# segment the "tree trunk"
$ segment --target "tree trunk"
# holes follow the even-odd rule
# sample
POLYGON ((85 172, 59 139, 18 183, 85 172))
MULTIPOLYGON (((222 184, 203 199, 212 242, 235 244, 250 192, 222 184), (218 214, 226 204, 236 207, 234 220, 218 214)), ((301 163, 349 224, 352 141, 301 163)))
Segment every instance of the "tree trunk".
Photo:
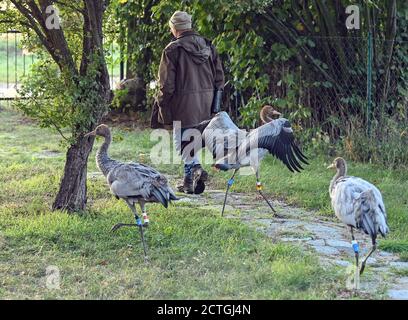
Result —
POLYGON ((64 174, 61 180, 60 187, 52 208, 54 210, 62 210, 75 211, 84 210, 86 205, 87 195, 86 178, 87 180, 87 163, 93 144, 94 139, 82 138, 68 149, 66 156, 66 161, 64 170, 64 174))
MULTIPOLYGON (((83 135, 85 128, 77 128, 78 131, 73 135, 77 137, 75 144, 71 145, 67 152, 64 173, 61 181, 59 190, 53 205, 53 210, 58 210, 77 211, 85 209, 87 198, 87 189, 86 185, 87 177, 87 164, 94 140, 93 138, 84 138, 83 135)), ((87 75, 89 65, 94 62, 92 56, 97 55, 100 61, 99 66, 99 75, 97 75, 95 81, 99 86, 99 95, 103 104, 108 105, 111 101, 111 95, 109 77, 103 50, 103 41, 102 20, 104 9, 104 3, 97 0, 86 0, 84 3, 85 12, 84 17, 84 25, 83 29, 84 45, 83 55, 81 61, 80 72, 81 76, 87 75)), ((103 117, 105 108, 101 105, 93 105, 93 120, 88 130, 93 130, 103 117)))
MULTIPOLYGON (((73 105, 70 111, 75 112, 75 108, 86 108, 89 112, 89 121, 87 125, 83 125, 80 121, 71 127, 76 141, 67 151, 65 167, 59 190, 53 205, 53 210, 59 209, 71 211, 84 210, 86 203, 87 191, 86 186, 88 157, 92 149, 94 139, 83 137, 84 132, 93 130, 102 118, 107 110, 112 98, 110 89, 109 76, 104 55, 103 44, 103 19, 104 13, 109 4, 110 0, 84 0, 77 3, 82 2, 83 7, 75 5, 75 9, 83 16, 83 47, 79 70, 77 70, 78 63, 70 51, 67 39, 62 28, 53 29, 47 27, 47 8, 56 2, 51 0, 29 1, 10 0, 25 19, 21 23, 36 33, 41 43, 59 67, 62 73, 71 75, 66 80, 72 85, 79 85, 78 78, 89 76, 89 67, 93 64, 98 64, 98 72, 95 78, 94 87, 88 87, 101 98, 99 103, 91 102, 87 105, 73 105)), ((87 95, 83 88, 78 87, 80 95, 87 95)), ((58 5, 63 7, 67 5, 58 1, 58 5)), ((87 100, 77 96, 79 102, 87 100)))

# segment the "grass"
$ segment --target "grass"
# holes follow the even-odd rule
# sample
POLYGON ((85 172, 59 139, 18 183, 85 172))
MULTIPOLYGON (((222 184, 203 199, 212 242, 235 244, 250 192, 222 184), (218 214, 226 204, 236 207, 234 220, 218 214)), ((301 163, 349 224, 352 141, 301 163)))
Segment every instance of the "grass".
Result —
MULTIPOLYGON (((311 162, 302 173, 292 174, 279 162, 269 155, 262 164, 261 173, 261 178, 265 186, 265 192, 276 198, 281 197, 288 203, 307 208, 317 210, 320 215, 333 215, 328 190, 330 181, 335 173, 325 168, 333 161, 333 157, 329 157, 308 153, 311 162)), ((397 170, 371 164, 348 161, 348 174, 360 177, 376 185, 382 192, 388 216, 388 221, 390 228, 390 233, 387 239, 379 239, 380 248, 387 251, 398 253, 405 259, 408 255, 408 172, 405 167, 397 170)), ((238 177, 231 190, 242 192, 250 190, 255 191, 255 177, 252 175, 248 177, 238 177)), ((217 187, 224 188, 227 180, 231 173, 217 173, 214 177, 217 187)))
MULTIPOLYGON (((218 212, 191 207, 188 203, 178 203, 166 210, 157 205, 149 205, 152 223, 147 233, 151 263, 143 263, 142 251, 138 236, 134 230, 124 229, 113 235, 107 231, 118 221, 132 222, 131 214, 125 204, 110 195, 104 179, 93 173, 98 171, 93 160, 95 150, 89 162, 90 177, 88 181, 89 202, 87 211, 76 214, 49 211, 57 189, 64 162, 64 148, 59 143, 59 136, 51 131, 41 128, 8 108, 0 110, 0 180, 7 183, 0 183, 0 298, 147 299, 185 299, 189 298, 216 299, 230 298, 267 299, 333 299, 341 295, 344 276, 339 269, 322 269, 316 258, 295 245, 273 243, 262 234, 236 220, 221 219, 218 212), (61 290, 51 290, 44 287, 47 266, 57 266, 61 273, 61 290)), ((300 174, 290 174, 281 163, 268 156, 263 163, 261 175, 267 193, 276 198, 284 198, 286 202, 317 211, 322 216, 332 215, 328 193, 328 185, 333 173, 325 169, 333 158, 309 153, 311 165, 300 174)), ((403 170, 392 170, 375 165, 349 162, 349 173, 366 179, 376 184, 382 190, 388 214, 391 232, 387 240, 380 240, 380 248, 399 253, 404 262, 408 256, 408 173, 403 170)), ((111 154, 113 158, 150 163, 149 151, 154 144, 150 139, 149 131, 115 129, 111 154)), ((255 177, 238 175, 233 191, 254 192, 255 177)), ((213 188, 224 188, 230 173, 215 173, 208 167, 213 188)), ((181 165, 154 165, 164 173, 180 176, 182 172, 181 165)))
MULTIPOLYGON (((316 257, 293 245, 272 242, 267 237, 239 221, 219 218, 219 212, 194 208, 187 203, 178 203, 166 210, 158 205, 150 205, 151 225, 146 234, 149 248, 150 264, 144 263, 138 235, 135 230, 123 229, 115 234, 108 233, 111 226, 120 221, 132 221, 132 216, 125 204, 110 195, 105 181, 101 176, 91 174, 97 171, 92 158, 89 163, 90 177, 88 181, 89 198, 87 211, 76 214, 68 214, 64 212, 51 212, 49 208, 56 193, 64 162, 64 148, 59 145, 59 137, 54 132, 40 128, 14 111, 3 108, 0 112, 0 198, 0 299, 7 299, 181 299, 244 299, 332 299, 337 297, 345 280, 339 269, 322 269, 316 257), (58 267, 61 277, 60 289, 46 289, 46 269, 49 265, 58 267)), ((153 144, 149 138, 149 131, 129 131, 115 129, 111 153, 114 158, 149 162, 148 152, 153 144)), ((295 179, 311 178, 313 172, 309 171, 304 175, 289 178, 286 183, 269 176, 268 181, 280 181, 280 191, 284 190, 282 183, 297 185, 296 190, 301 190, 295 179)), ((167 173, 181 174, 180 166, 159 165, 159 169, 167 173)), ((252 186, 252 179, 238 179, 237 188, 246 189, 252 186)), ((270 169, 279 168, 269 160, 267 165, 270 169)), ((295 190, 292 195, 285 194, 295 200, 295 190)))

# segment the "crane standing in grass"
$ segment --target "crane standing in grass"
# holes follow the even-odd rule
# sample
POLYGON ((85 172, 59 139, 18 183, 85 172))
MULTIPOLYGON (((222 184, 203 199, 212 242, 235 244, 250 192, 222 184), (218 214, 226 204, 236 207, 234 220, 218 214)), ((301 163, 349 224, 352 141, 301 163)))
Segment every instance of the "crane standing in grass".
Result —
POLYGON ((250 166, 255 172, 257 181, 256 188, 259 193, 267 203, 276 216, 276 212, 271 204, 262 191, 263 186, 260 180, 259 168, 261 162, 265 155, 269 152, 284 163, 291 172, 303 170, 301 163, 308 164, 306 156, 301 151, 295 143, 294 135, 289 121, 283 118, 279 118, 280 114, 270 106, 265 106, 261 112, 261 119, 264 124, 248 133, 246 131, 239 129, 225 112, 220 112, 211 120, 203 131, 203 141, 206 146, 212 153, 215 163, 214 167, 223 171, 234 170, 232 177, 228 181, 223 205, 222 214, 223 215, 228 194, 230 188, 234 182, 234 178, 239 169, 242 167, 250 166))
POLYGON ((144 237, 143 227, 147 227, 149 223, 149 219, 146 212, 145 204, 150 202, 157 203, 161 203, 166 209, 172 200, 178 200, 168 183, 166 178, 155 169, 143 164, 131 162, 125 163, 111 159, 108 154, 108 150, 111 142, 111 132, 107 125, 101 124, 93 131, 85 136, 102 136, 105 140, 97 152, 96 159, 97 166, 107 179, 111 191, 117 199, 123 199, 132 211, 136 222, 135 224, 118 223, 112 227, 112 232, 124 226, 136 226, 139 228, 144 251, 145 259, 147 256, 146 244, 144 237), (139 203, 143 216, 143 223, 139 216, 135 207, 135 203, 139 203))
POLYGON ((359 273, 362 274, 367 260, 376 249, 377 244, 376 240, 378 234, 381 234, 384 238, 389 231, 387 224, 387 217, 381 193, 374 185, 358 177, 347 176, 347 165, 345 160, 339 157, 335 159, 328 168, 335 169, 336 173, 330 184, 329 193, 330 191, 331 203, 336 215, 342 222, 349 226, 353 243, 353 248, 355 253, 356 265, 357 271, 359 267, 359 248, 354 236, 354 228, 361 230, 370 235, 372 242, 372 247, 367 256, 363 259, 359 273))

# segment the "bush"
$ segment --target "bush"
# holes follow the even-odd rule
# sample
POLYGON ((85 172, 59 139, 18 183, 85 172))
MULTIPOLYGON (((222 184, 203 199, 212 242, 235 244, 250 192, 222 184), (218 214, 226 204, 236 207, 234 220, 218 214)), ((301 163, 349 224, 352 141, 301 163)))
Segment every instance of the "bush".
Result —
POLYGON ((367 128, 356 118, 351 119, 348 125, 347 134, 342 144, 342 150, 349 159, 360 161, 379 163, 391 168, 401 167, 408 167, 408 130, 406 124, 399 119, 393 118, 388 118, 384 116, 381 120, 381 126, 378 121, 373 123, 372 129, 370 134, 367 133, 367 128))

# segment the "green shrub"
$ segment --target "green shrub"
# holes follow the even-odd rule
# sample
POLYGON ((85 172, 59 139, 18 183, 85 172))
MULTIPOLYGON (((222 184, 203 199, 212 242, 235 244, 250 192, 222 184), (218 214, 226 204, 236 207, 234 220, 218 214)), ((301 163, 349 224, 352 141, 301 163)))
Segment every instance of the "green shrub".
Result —
POLYGON ((381 126, 378 122, 374 122, 370 134, 367 133, 367 128, 356 118, 351 119, 348 124, 347 134, 342 142, 341 148, 347 157, 353 160, 358 161, 380 163, 388 167, 394 168, 402 166, 408 167, 408 129, 406 123, 396 118, 386 118, 384 115, 381 120, 381 126))

